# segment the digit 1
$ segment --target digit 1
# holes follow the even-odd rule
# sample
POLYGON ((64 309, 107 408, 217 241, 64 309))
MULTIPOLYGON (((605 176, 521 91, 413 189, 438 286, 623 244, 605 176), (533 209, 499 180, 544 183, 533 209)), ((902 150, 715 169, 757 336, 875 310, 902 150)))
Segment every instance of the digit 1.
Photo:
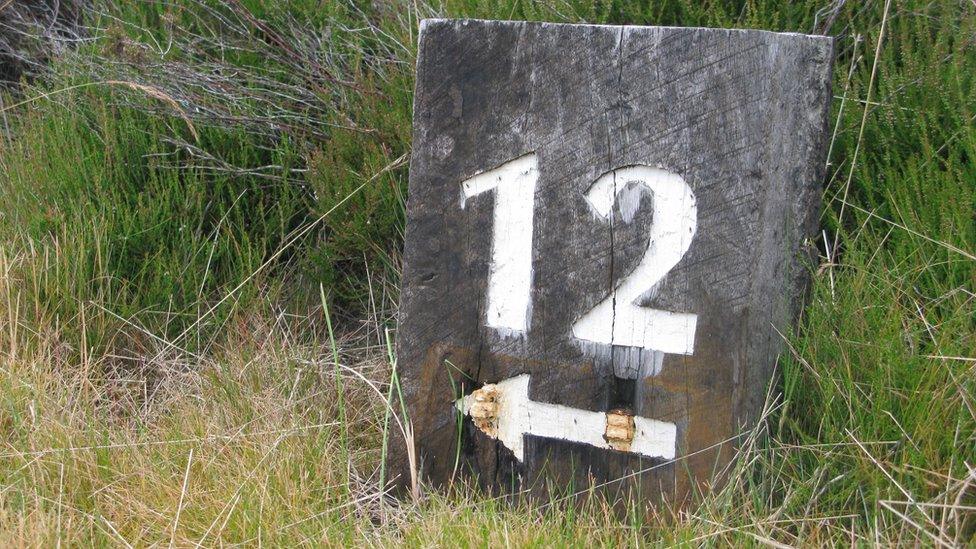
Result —
POLYGON ((532 276, 532 248, 534 197, 538 176, 537 157, 533 152, 505 163, 494 169, 478 174, 461 182, 461 209, 468 199, 494 189, 495 197, 493 213, 492 251, 487 293, 486 324, 504 336, 526 333, 529 325, 532 276))

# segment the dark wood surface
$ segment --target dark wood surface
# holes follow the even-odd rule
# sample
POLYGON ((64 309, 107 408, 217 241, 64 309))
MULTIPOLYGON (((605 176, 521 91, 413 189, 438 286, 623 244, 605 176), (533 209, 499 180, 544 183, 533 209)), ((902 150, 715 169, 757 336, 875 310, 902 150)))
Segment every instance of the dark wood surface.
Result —
MULTIPOLYGON (((397 345, 400 380, 424 477, 438 485, 462 474, 493 490, 574 491, 597 483, 608 494, 638 490, 645 499, 687 492, 693 482, 707 482, 733 455, 735 437, 753 424, 761 410, 778 354, 802 300, 810 269, 803 243, 817 231, 824 164, 833 44, 829 38, 755 31, 686 28, 626 27, 475 21, 430 20, 423 22, 418 63, 402 289, 397 345), (689 249, 643 306, 698 315, 693 355, 665 354, 658 375, 631 371, 620 359, 623 348, 603 358, 586 355, 572 335, 573 322, 609 294, 636 266, 647 247, 653 197, 644 192, 635 219, 625 223, 616 208, 612 224, 596 220, 582 196, 600 175, 635 163, 659 167, 682 176, 697 197, 697 231, 689 249), (595 411, 626 405, 639 415, 677 424, 677 460, 670 462, 556 440, 527 436, 524 464, 464 419, 460 436, 453 402, 461 393, 523 373, 531 374, 530 399, 595 411), (535 198, 531 327, 524 337, 503 337, 485 325, 486 289, 492 249, 492 199, 470 200, 463 210, 459 205, 461 181, 533 151, 540 169, 535 198)), ((401 481, 408 479, 403 442, 395 440, 390 464, 401 481)), ((654 361, 654 353, 642 352, 640 362, 654 361)))

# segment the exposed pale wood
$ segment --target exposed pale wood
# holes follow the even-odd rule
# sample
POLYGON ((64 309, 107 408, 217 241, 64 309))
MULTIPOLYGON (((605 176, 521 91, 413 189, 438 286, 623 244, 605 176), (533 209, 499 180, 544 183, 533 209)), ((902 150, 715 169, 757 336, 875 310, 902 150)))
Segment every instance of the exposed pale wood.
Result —
MULTIPOLYGON (((755 31, 430 20, 423 22, 419 54, 400 317, 397 344, 400 380, 425 477, 441 485, 458 474, 473 474, 489 489, 529 488, 544 494, 550 486, 583 488, 608 482, 605 493, 637 491, 647 499, 688 491, 690 480, 705 481, 732 456, 730 445, 719 445, 755 422, 783 341, 800 304, 808 276, 803 242, 816 232, 823 173, 832 48, 829 38, 755 31), (694 353, 680 355, 618 349, 600 358, 585 353, 572 334, 573 323, 604 298, 635 268, 647 247, 653 197, 644 192, 634 219, 626 223, 616 207, 612 223, 597 221, 582 196, 601 174, 638 163, 680 174, 697 197, 697 231, 689 249, 644 306, 698 315, 694 353), (599 412, 628 406, 636 415, 677 424, 678 464, 558 440, 526 437, 524 464, 464 419, 459 448, 455 399, 487 383, 496 383, 521 374, 531 374, 530 400, 599 412), (460 208, 461 181, 533 151, 538 161, 533 238, 532 322, 525 337, 503 337, 485 325, 486 289, 492 245, 492 199, 475 197, 460 208)), ((391 460, 395 470, 406 480, 404 448, 397 440, 391 460)))

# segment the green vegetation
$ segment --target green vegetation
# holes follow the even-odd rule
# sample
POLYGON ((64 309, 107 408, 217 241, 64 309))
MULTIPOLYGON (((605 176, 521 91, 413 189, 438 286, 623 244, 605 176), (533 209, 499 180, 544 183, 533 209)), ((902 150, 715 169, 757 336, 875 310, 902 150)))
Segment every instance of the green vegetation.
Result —
POLYGON ((567 545, 781 543, 976 544, 976 4, 955 0, 889 2, 628 0, 368 2, 177 1, 95 6, 93 40, 59 56, 41 77, 4 96, 0 129, 0 545, 255 544, 567 545), (387 344, 394 317, 410 129, 413 58, 419 18, 437 16, 757 28, 836 35, 834 119, 819 266, 805 314, 780 363, 780 390, 727 487, 682 511, 634 509, 623 519, 595 500, 578 507, 559 500, 541 508, 494 499, 464 485, 399 504, 385 497, 378 480, 390 363, 387 344), (333 347, 325 310, 332 312, 337 340, 333 347))

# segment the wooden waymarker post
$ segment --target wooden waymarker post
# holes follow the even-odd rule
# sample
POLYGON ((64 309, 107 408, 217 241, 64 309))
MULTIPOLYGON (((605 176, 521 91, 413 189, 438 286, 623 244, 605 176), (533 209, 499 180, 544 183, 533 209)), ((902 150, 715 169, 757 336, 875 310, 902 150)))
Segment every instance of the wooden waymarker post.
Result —
MULTIPOLYGON (((400 323, 397 338, 399 378, 422 476, 438 485, 463 474, 494 490, 581 491, 595 484, 603 493, 637 492, 646 499, 686 494, 695 482, 709 482, 733 456, 737 436, 756 424, 778 356, 800 305, 809 271, 806 241, 816 233, 823 176, 832 60, 831 38, 741 30, 541 24, 514 22, 431 20, 423 22, 419 50, 400 323)), ((400 482, 409 482, 406 448, 397 440, 391 462, 400 482)))

